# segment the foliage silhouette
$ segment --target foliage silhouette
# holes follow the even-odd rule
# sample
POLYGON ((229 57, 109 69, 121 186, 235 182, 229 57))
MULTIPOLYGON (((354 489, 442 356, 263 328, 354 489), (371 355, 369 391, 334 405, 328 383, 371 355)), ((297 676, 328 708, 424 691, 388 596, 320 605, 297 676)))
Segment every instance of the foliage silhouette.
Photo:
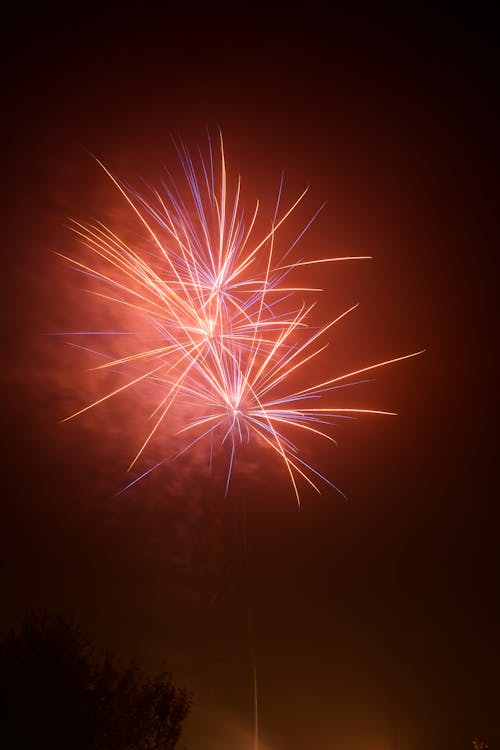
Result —
POLYGON ((134 661, 122 668, 112 656, 97 658, 78 627, 58 617, 46 616, 41 617, 29 616, 18 630, 9 632, 0 643, 0 723, 3 738, 8 740, 8 750, 174 750, 180 737, 182 723, 189 711, 190 698, 186 691, 175 686, 167 672, 162 671, 154 676, 145 676, 134 661))

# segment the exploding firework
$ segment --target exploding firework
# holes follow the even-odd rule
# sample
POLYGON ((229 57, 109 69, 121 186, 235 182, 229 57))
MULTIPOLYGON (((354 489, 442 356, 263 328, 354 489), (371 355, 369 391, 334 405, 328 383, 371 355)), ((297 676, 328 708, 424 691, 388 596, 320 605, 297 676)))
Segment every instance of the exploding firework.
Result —
MULTIPOLYGON (((116 353, 98 352, 104 360, 96 369, 126 374, 126 381, 67 418, 71 419, 113 397, 146 383, 154 383, 160 395, 150 416, 152 426, 128 468, 132 470, 175 405, 181 408, 185 422, 175 434, 185 440, 182 447, 159 463, 176 458, 203 441, 210 445, 210 462, 215 446, 229 446, 226 494, 237 454, 253 440, 271 452, 284 466, 299 502, 299 485, 303 480, 319 492, 322 483, 338 488, 302 457, 295 435, 307 433, 335 442, 331 432, 333 420, 361 413, 388 415, 394 412, 334 405, 330 402, 340 389, 363 382, 357 376, 421 353, 417 352, 368 365, 312 384, 313 362, 326 349, 326 334, 357 306, 352 306, 318 328, 310 322, 315 302, 310 296, 320 290, 296 285, 297 269, 310 265, 363 259, 368 256, 336 257, 292 261, 295 247, 318 213, 309 221, 291 245, 279 250, 279 230, 305 197, 307 189, 289 206, 282 209, 282 178, 273 217, 267 230, 258 234, 259 202, 247 218, 241 200, 241 181, 229 189, 222 136, 214 149, 209 137, 206 159, 199 151, 195 160, 183 146, 176 146, 183 173, 183 186, 171 180, 159 189, 149 188, 145 196, 128 186, 101 165, 121 195, 146 238, 139 242, 127 240, 102 223, 73 221, 70 226, 90 253, 88 263, 62 255, 78 270, 96 279, 102 288, 94 293, 133 315, 139 329, 149 331, 148 336, 136 336, 137 350, 116 358, 116 353), (304 388, 294 389, 298 376, 309 382, 304 388)), ((126 486, 130 486, 159 466, 155 463, 126 486)))

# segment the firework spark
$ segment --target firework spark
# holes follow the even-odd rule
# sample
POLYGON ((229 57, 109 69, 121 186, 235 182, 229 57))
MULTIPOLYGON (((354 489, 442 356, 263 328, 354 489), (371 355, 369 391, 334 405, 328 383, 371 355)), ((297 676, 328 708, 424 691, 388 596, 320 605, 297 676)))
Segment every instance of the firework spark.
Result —
MULTIPOLYGON (((151 332, 133 352, 119 357, 99 351, 104 361, 97 368, 127 374, 126 382, 65 418, 71 419, 111 398, 147 382, 160 387, 161 396, 150 416, 152 426, 128 468, 132 470, 175 405, 182 405, 186 422, 176 434, 186 439, 183 448, 160 462, 179 456, 204 440, 214 444, 230 446, 226 486, 227 493, 237 452, 254 440, 274 454, 285 468, 299 503, 299 481, 305 481, 319 493, 322 482, 339 489, 301 456, 293 434, 313 434, 335 443, 330 431, 334 419, 362 413, 388 415, 394 412, 341 406, 328 403, 336 391, 361 382, 354 377, 422 353, 418 352, 367 365, 294 391, 291 385, 297 376, 311 373, 311 363, 326 349, 325 335, 358 306, 352 306, 319 328, 310 322, 315 301, 304 301, 319 289, 295 285, 294 272, 302 266, 363 259, 369 256, 336 257, 291 261, 292 251, 319 212, 312 217, 290 247, 277 251, 279 230, 306 195, 307 189, 289 206, 282 210, 282 178, 271 225, 257 238, 258 201, 248 219, 241 204, 241 180, 229 190, 222 135, 215 150, 209 138, 207 159, 199 153, 195 161, 184 146, 176 146, 185 179, 182 187, 171 181, 143 196, 116 178, 102 163, 98 162, 112 181, 145 234, 145 242, 130 243, 100 222, 71 221, 71 229, 86 247, 91 259, 87 262, 63 256, 76 269, 99 281, 102 288, 91 292, 132 313, 151 332)), ((158 462, 134 479, 127 488, 159 466, 158 462)))

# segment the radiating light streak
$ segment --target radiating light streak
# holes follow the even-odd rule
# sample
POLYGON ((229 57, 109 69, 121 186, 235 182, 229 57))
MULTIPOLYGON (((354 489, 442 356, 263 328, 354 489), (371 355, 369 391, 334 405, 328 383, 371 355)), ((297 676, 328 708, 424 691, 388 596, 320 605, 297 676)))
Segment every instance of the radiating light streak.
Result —
POLYGON ((309 322, 316 303, 302 298, 322 290, 290 282, 287 277, 303 267, 335 262, 370 259, 364 255, 305 259, 284 263, 321 209, 317 211, 285 252, 279 252, 279 230, 304 200, 308 187, 284 211, 280 210, 283 193, 282 176, 270 227, 256 237, 261 217, 259 200, 246 226, 242 202, 240 177, 232 191, 228 177, 223 142, 220 135, 217 162, 209 139, 207 161, 200 152, 196 163, 184 146, 176 145, 185 180, 185 189, 173 182, 151 190, 148 198, 124 184, 97 158, 145 234, 132 245, 103 223, 71 220, 70 227, 95 262, 59 255, 102 287, 85 290, 125 311, 137 321, 139 331, 80 331, 65 335, 130 336, 137 350, 118 356, 87 349, 107 359, 93 370, 133 371, 136 376, 62 420, 67 421, 114 397, 119 397, 149 382, 163 391, 148 418, 154 423, 128 468, 133 468, 174 408, 185 414, 183 427, 172 430, 172 436, 194 435, 189 443, 142 473, 126 486, 130 487, 166 461, 182 455, 206 439, 210 440, 210 465, 214 444, 229 446, 226 494, 239 453, 249 450, 250 441, 259 444, 278 457, 290 479, 296 498, 300 503, 299 478, 319 492, 318 480, 340 490, 300 455, 300 448, 288 437, 288 432, 337 442, 327 430, 335 420, 361 415, 394 415, 393 411, 323 403, 333 391, 367 382, 353 377, 421 354, 423 350, 364 366, 311 385, 299 386, 299 380, 310 381, 311 366, 327 348, 326 334, 358 307, 356 303, 319 327, 309 322), (151 333, 142 333, 145 323, 151 333))

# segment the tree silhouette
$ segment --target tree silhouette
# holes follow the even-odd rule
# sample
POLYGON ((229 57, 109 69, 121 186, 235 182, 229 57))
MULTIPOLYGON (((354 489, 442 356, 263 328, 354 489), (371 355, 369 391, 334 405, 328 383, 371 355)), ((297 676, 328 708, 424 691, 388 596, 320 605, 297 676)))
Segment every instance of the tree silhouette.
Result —
POLYGON ((25 619, 20 629, 7 634, 0 643, 0 730, 3 742, 8 737, 8 750, 164 750, 174 750, 180 736, 182 723, 189 711, 190 699, 185 690, 178 689, 164 670, 151 678, 143 674, 134 661, 121 668, 112 656, 97 658, 78 627, 58 617, 31 617, 25 619))

